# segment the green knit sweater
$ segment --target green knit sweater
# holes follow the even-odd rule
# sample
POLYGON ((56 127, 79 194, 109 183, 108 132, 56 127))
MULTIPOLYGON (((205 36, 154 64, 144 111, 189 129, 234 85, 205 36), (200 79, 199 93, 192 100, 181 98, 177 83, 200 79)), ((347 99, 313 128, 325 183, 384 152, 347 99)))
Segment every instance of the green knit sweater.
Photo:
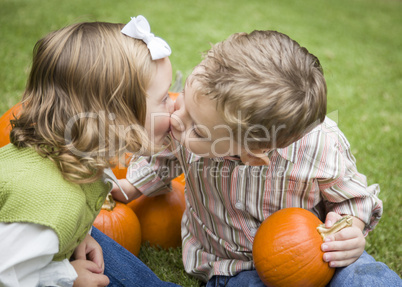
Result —
POLYGON ((31 148, 24 148, 20 149, 11 144, 0 149, 0 221, 5 223, 20 222, 35 223, 52 228, 56 233, 59 239, 59 253, 54 256, 53 260, 59 261, 70 257, 77 246, 84 239, 100 209, 110 188, 111 187, 100 180, 91 184, 75 184, 65 180, 57 166, 51 160, 42 157, 31 148))

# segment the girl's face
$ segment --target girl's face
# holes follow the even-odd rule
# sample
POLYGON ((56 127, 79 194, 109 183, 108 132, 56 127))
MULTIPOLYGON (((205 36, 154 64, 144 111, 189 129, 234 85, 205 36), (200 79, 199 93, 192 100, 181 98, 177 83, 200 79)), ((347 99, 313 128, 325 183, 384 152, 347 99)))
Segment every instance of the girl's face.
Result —
POLYGON ((147 98, 147 112, 145 126, 152 143, 156 145, 162 145, 164 140, 170 129, 170 115, 173 111, 174 105, 168 94, 168 91, 171 85, 172 79, 172 69, 170 61, 168 57, 156 61, 157 68, 156 73, 151 80, 149 88, 147 90, 148 97, 147 98))

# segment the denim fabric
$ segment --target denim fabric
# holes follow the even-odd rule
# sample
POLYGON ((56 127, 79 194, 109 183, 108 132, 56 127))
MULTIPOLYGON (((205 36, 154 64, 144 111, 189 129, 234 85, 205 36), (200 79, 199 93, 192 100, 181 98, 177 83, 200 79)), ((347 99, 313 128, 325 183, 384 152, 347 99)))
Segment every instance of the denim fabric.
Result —
POLYGON ((105 275, 109 277, 110 282, 109 287, 140 287, 142 286, 147 287, 151 286, 154 287, 168 287, 179 286, 175 284, 161 281, 145 264, 127 250, 94 227, 93 226, 91 236, 99 243, 103 250, 103 254, 105 265, 105 275))
POLYGON ((234 276, 213 276, 208 282, 206 286, 207 287, 222 287, 226 286, 235 287, 246 287, 250 286, 257 287, 263 287, 265 286, 260 279, 256 271, 257 270, 246 270, 248 271, 243 271, 234 276))
POLYGON ((402 287, 402 279, 384 263, 378 262, 371 256, 364 251, 364 252, 358 260, 349 266, 337 269, 332 279, 328 285, 330 287, 336 287, 340 286, 345 287, 364 287, 368 286, 383 287, 402 287))
MULTIPOLYGON (((384 263, 375 261, 375 259, 364 251, 364 252, 358 260, 352 264, 346 267, 337 269, 331 281, 327 286, 330 287, 368 287, 372 286, 379 287, 402 287, 402 279, 393 271, 387 267, 384 263)), ((264 285, 259 278, 256 270, 252 270, 248 271, 243 271, 235 276, 213 276, 208 282, 206 286, 209 287, 252 287, 263 287, 264 285)))

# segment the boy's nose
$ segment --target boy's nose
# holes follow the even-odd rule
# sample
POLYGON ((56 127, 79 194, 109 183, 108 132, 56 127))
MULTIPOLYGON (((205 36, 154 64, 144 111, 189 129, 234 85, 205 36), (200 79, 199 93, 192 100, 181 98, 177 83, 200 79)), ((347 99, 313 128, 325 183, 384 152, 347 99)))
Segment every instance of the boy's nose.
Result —
POLYGON ((171 127, 175 129, 175 130, 179 132, 183 132, 185 131, 185 127, 183 122, 179 116, 178 115, 177 111, 175 111, 175 112, 171 114, 171 127))
POLYGON ((183 96, 181 92, 180 95, 177 97, 175 102, 174 103, 174 111, 171 115, 171 123, 172 127, 176 129, 177 131, 184 132, 185 128, 182 118, 184 114, 183 103, 183 96))

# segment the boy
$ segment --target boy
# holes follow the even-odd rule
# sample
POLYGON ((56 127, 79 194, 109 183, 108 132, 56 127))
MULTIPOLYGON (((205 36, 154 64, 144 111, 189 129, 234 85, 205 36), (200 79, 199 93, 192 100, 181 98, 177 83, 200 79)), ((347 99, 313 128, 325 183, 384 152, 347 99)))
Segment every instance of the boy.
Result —
MULTIPOLYGON (((226 286, 263 286, 253 266, 252 250, 253 238, 262 221, 277 210, 288 207, 301 207, 309 210, 319 217, 329 227, 343 215, 354 215, 353 226, 340 231, 327 239, 321 247, 325 253, 323 259, 333 267, 351 267, 339 269, 331 283, 341 286, 345 280, 352 285, 356 277, 349 276, 367 263, 378 265, 377 271, 362 271, 389 280, 400 280, 398 276, 382 263, 378 263, 364 251, 365 236, 378 222, 382 214, 382 202, 378 199, 379 185, 367 186, 365 176, 357 172, 354 158, 350 151, 349 144, 334 122, 326 118, 326 83, 318 59, 285 35, 272 31, 255 31, 250 34, 238 33, 212 47, 204 59, 188 78, 183 92, 175 102, 175 111, 172 115, 170 146, 158 155, 150 158, 141 157, 132 160, 126 179, 120 182, 131 200, 143 194, 155 195, 169 188, 170 180, 184 171, 186 178, 186 209, 182 222, 183 258, 185 270, 190 274, 208 282, 207 286, 222 284, 226 286)), ((364 278, 372 284, 373 277, 361 276, 357 280, 364 278)), ((119 194, 115 193, 116 198, 122 200, 119 194)))

